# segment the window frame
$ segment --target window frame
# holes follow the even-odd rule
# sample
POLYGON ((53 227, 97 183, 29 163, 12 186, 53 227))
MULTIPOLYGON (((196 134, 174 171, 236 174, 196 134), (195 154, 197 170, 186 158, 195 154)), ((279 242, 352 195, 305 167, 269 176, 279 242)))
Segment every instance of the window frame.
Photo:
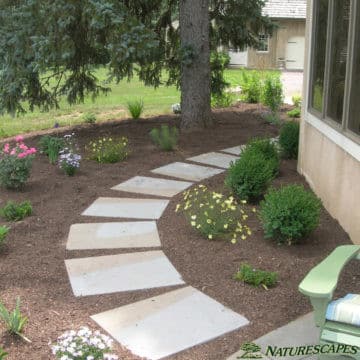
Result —
POLYGON ((334 18, 335 0, 329 0, 328 18, 327 25, 327 35, 326 54, 324 74, 324 90, 322 113, 312 107, 313 92, 314 70, 315 59, 314 55, 315 51, 316 33, 316 29, 318 21, 318 12, 319 0, 313 0, 312 7, 312 24, 310 32, 310 53, 309 64, 309 77, 307 86, 308 98, 306 111, 313 116, 328 125, 336 131, 360 145, 360 135, 355 133, 348 128, 350 112, 349 109, 350 104, 351 82, 355 64, 354 63, 355 38, 357 7, 360 6, 360 0, 350 0, 350 10, 348 42, 348 54, 347 59, 344 98, 344 105, 342 121, 343 122, 339 123, 327 116, 329 93, 329 75, 331 70, 330 66, 332 38, 334 31, 334 18))
POLYGON ((261 53, 266 54, 270 52, 270 38, 269 34, 263 33, 261 33, 258 35, 259 41, 261 41, 260 38, 262 36, 266 37, 266 41, 265 43, 265 38, 262 42, 266 45, 267 49, 268 50, 258 50, 257 48, 256 52, 259 53, 261 53))

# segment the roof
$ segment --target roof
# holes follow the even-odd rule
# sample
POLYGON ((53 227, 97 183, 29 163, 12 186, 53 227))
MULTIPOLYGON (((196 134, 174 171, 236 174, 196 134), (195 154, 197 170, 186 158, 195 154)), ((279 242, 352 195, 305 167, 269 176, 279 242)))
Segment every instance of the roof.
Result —
POLYGON ((285 18, 302 19, 306 19, 306 14, 307 0, 267 0, 265 5, 263 9, 263 14, 268 16, 271 18, 285 18))

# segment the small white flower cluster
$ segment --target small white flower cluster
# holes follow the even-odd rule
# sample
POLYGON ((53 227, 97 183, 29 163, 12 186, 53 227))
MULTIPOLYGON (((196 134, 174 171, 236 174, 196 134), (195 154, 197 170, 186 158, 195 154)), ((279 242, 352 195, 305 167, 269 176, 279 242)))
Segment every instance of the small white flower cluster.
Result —
POLYGON ((93 332, 88 327, 82 327, 77 332, 73 330, 68 331, 63 334, 57 339, 57 343, 51 347, 53 356, 54 355, 61 360, 112 360, 118 360, 117 356, 110 353, 113 340, 109 337, 97 331, 93 332))
POLYGON ((70 153, 62 152, 59 157, 59 161, 60 167, 63 167, 65 162, 67 166, 75 168, 79 168, 80 166, 81 155, 76 154, 69 152, 70 153))
POLYGON ((179 103, 174 104, 172 106, 172 110, 174 114, 180 114, 181 112, 181 104, 179 103))

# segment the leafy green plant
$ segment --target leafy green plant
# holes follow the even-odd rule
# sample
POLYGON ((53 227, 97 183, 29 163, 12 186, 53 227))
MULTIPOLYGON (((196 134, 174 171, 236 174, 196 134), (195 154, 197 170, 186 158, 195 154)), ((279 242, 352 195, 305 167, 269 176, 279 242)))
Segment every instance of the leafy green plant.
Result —
POLYGON ((0 247, 4 244, 8 233, 10 229, 10 228, 4 225, 2 226, 0 226, 0 247))
POLYGON ((295 121, 286 122, 282 127, 280 131, 279 142, 282 152, 283 156, 287 158, 297 158, 298 156, 299 139, 300 127, 299 123, 295 121))
POLYGON ((259 103, 261 99, 262 89, 263 86, 261 77, 259 72, 254 70, 244 70, 241 77, 240 84, 242 92, 242 96, 241 97, 243 101, 250 103, 259 103))
POLYGON ((280 162, 280 158, 276 143, 270 139, 266 139, 254 138, 248 143, 246 147, 247 151, 253 151, 262 153, 267 160, 272 163, 273 167, 274 175, 277 175, 279 171, 280 162))
POLYGON ((295 107, 300 109, 301 108, 302 100, 302 96, 299 94, 297 94, 292 96, 292 100, 293 104, 295 107))
POLYGON ((4 207, 0 209, 0 215, 8 221, 19 221, 32 214, 32 206, 30 202, 31 201, 25 201, 21 203, 18 204, 12 201, 8 201, 4 207))
POLYGON ((136 100, 128 101, 127 106, 128 110, 130 113, 133 119, 139 119, 144 109, 144 103, 142 99, 138 100, 136 100))
POLYGON ((253 202, 259 199, 266 191, 274 177, 275 172, 274 169, 274 162, 268 160, 263 153, 259 151, 249 150, 246 148, 242 153, 241 157, 236 162, 232 163, 228 171, 225 181, 225 185, 232 190, 233 193, 240 199, 244 199, 253 202))
POLYGON ((41 137, 38 144, 40 152, 48 156, 50 164, 55 164, 58 159, 59 155, 59 154, 65 147, 65 140, 62 138, 46 135, 41 137))
POLYGON ((307 236, 318 226, 321 207, 321 201, 311 192, 305 190, 303 186, 299 185, 290 185, 282 187, 278 190, 272 189, 265 196, 265 200, 260 203, 260 217, 266 238, 273 238, 279 243, 293 244, 297 243, 307 236))
POLYGON ((3 360, 7 357, 8 353, 4 351, 5 350, 0 347, 0 360, 3 360))
POLYGON ((300 118, 301 114, 301 109, 299 108, 295 108, 287 112, 287 115, 292 118, 300 118))
POLYGON ((16 304, 15 309, 11 312, 8 311, 4 305, 0 301, 0 319, 4 322, 7 329, 10 333, 15 334, 19 336, 26 341, 29 342, 31 341, 25 337, 22 333, 25 326, 29 319, 25 316, 23 316, 20 310, 20 298, 16 298, 16 304))
POLYGON ((153 142, 163 150, 166 151, 173 151, 176 147, 178 140, 179 132, 176 126, 170 127, 167 125, 161 125, 161 127, 152 129, 150 133, 150 136, 153 142))
POLYGON ((263 286, 267 290, 271 287, 275 286, 278 280, 278 275, 276 272, 272 272, 260 270, 255 269, 248 264, 244 263, 241 266, 238 272, 234 275, 234 279, 237 280, 242 281, 246 283, 256 287, 263 286))
MULTIPOLYGON (((230 62, 230 57, 228 52, 221 52, 215 51, 211 53, 210 61, 211 77, 211 94, 213 99, 218 99, 218 104, 224 104, 226 98, 229 103, 229 98, 225 96, 224 98, 226 88, 231 84, 225 80, 224 73, 230 62)), ((226 107, 225 105, 221 107, 226 107)))
POLYGON ((270 74, 266 77, 263 90, 262 99, 264 105, 268 106, 273 114, 277 114, 283 102, 283 88, 281 80, 279 75, 270 74))
POLYGON ((223 194, 208 190, 205 185, 199 185, 183 193, 183 199, 182 203, 178 204, 175 212, 182 211, 190 224, 196 230, 205 238, 210 240, 227 239, 231 239, 231 243, 236 243, 239 237, 244 241, 251 233, 251 229, 245 224, 248 216, 242 206, 247 201, 243 201, 239 205, 232 196, 227 198, 223 194))
POLYGON ((83 115, 84 122, 90 124, 95 124, 97 119, 95 114, 93 113, 87 113, 83 115))
POLYGON ((15 140, 16 142, 15 146, 11 148, 9 143, 6 143, 0 153, 0 185, 9 189, 13 189, 17 190, 23 187, 30 175, 34 155, 37 151, 34 147, 30 148, 25 145, 23 136, 17 136, 15 140))
POLYGON ((114 163, 122 161, 126 159, 129 153, 128 144, 128 139, 125 137, 118 138, 118 139, 110 137, 103 137, 89 143, 87 150, 90 154, 90 159, 95 160, 100 163, 114 163))
POLYGON ((232 106, 234 102, 234 98, 233 94, 229 93, 224 93, 220 95, 213 95, 211 98, 211 106, 214 108, 224 108, 232 106))

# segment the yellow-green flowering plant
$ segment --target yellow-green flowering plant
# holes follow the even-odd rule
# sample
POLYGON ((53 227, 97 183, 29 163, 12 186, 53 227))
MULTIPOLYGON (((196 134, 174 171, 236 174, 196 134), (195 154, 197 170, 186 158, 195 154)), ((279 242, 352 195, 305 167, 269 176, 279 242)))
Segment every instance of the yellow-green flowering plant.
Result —
POLYGON ((227 197, 220 193, 208 190, 205 185, 199 185, 183 193, 183 200, 176 208, 176 212, 182 211, 193 228, 200 232, 202 236, 210 240, 228 239, 235 244, 238 239, 245 240, 248 236, 252 234, 251 230, 247 225, 248 214, 245 210, 246 201, 237 202, 233 196, 227 197))
POLYGON ((128 139, 125 137, 117 138, 107 137, 103 137, 90 142, 86 148, 90 154, 90 158, 100 163, 114 163, 122 161, 126 159, 129 153, 128 146, 128 139))

